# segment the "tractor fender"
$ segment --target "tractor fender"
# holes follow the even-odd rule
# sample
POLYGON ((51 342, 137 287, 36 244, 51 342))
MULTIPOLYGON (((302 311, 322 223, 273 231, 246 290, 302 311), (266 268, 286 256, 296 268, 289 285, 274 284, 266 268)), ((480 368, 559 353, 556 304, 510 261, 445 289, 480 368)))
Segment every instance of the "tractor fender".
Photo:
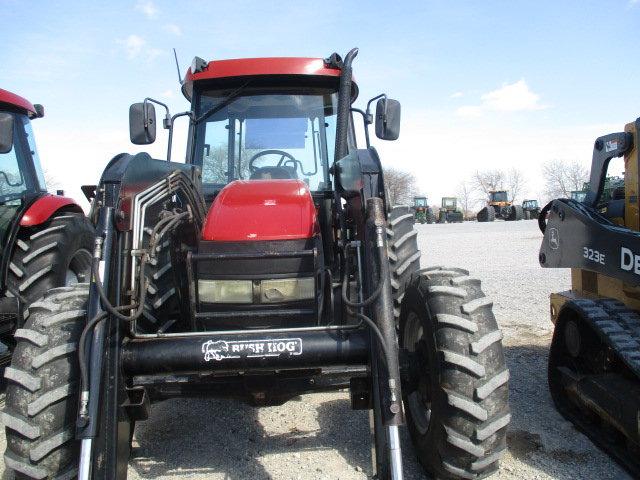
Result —
POLYGON ((83 213, 82 208, 71 198, 49 194, 45 194, 32 203, 21 218, 20 225, 24 227, 33 226, 41 224, 48 220, 52 215, 61 210, 83 213))

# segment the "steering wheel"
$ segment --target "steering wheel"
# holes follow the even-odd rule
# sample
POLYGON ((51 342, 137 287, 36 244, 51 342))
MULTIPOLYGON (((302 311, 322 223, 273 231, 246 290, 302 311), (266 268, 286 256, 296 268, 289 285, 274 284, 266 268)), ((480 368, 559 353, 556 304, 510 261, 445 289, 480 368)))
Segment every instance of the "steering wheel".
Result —
POLYGON ((257 159, 263 156, 270 155, 282 155, 276 166, 282 166, 289 162, 293 162, 294 168, 297 174, 297 163, 300 163, 292 155, 285 151, 274 149, 264 150, 252 156, 248 163, 249 170, 251 174, 255 173, 260 167, 256 167, 254 163, 257 159))

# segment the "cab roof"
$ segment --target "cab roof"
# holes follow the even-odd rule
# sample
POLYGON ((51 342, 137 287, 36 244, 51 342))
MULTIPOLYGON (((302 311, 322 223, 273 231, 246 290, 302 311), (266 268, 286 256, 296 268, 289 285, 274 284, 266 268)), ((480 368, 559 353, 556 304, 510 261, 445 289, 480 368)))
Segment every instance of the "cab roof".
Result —
MULTIPOLYGON (((263 58, 253 58, 218 60, 206 62, 197 66, 197 57, 193 64, 187 71, 182 88, 183 93, 187 99, 191 100, 194 82, 237 77, 273 76, 328 77, 338 78, 341 74, 341 69, 334 65, 330 65, 323 58, 295 57, 267 57, 263 58)), ((357 88, 354 83, 354 90, 353 100, 357 95, 357 88)))
POLYGON ((38 115, 35 108, 29 101, 22 97, 6 90, 0 88, 0 110, 8 107, 12 109, 16 109, 20 110, 25 113, 30 117, 34 117, 38 115))

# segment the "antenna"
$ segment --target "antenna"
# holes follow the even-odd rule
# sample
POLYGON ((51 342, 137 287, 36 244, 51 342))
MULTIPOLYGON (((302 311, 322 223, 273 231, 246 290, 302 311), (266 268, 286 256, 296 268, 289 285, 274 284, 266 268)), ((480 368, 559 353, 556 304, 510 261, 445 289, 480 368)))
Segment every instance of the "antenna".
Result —
POLYGON ((183 80, 181 76, 180 69, 177 56, 176 50, 174 47, 173 50, 176 65, 178 76, 179 82, 182 86, 183 83, 183 80))

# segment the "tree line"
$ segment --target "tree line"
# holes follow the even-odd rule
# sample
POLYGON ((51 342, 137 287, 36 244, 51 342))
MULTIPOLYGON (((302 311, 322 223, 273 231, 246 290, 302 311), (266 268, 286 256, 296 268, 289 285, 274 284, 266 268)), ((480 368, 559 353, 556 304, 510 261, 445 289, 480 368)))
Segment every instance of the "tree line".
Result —
MULTIPOLYGON (((507 191, 509 201, 519 203, 523 202, 528 182, 521 170, 515 167, 507 170, 495 169, 477 170, 468 178, 461 181, 457 186, 455 195, 458 199, 458 204, 467 218, 473 218, 477 212, 489 200, 489 192, 503 190, 507 191)), ((589 171, 587 167, 580 162, 555 159, 545 162, 541 167, 541 175, 543 179, 543 190, 531 198, 538 199, 541 205, 554 198, 567 198, 571 196, 571 192, 583 189, 584 183, 588 181, 589 171)), ((394 168, 388 167, 383 169, 387 193, 392 204, 412 204, 414 196, 424 196, 431 197, 418 186, 417 179, 413 173, 394 168)), ((438 208, 439 204, 432 207, 438 208)))

